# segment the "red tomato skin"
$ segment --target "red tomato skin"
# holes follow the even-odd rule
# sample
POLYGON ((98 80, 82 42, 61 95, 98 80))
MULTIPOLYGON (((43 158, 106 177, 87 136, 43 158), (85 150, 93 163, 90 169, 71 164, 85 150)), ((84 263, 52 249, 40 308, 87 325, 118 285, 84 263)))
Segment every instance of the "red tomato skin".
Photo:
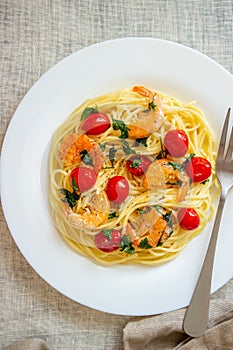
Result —
POLYGON ((196 211, 192 208, 181 208, 177 214, 179 225, 185 230, 192 230, 196 229, 199 225, 200 223, 200 219, 196 211))
POLYGON ((109 200, 118 204, 120 204, 125 201, 129 193, 129 186, 128 182, 126 178, 122 176, 115 176, 111 178, 110 178, 107 184, 106 189, 106 193, 108 197, 109 200))
POLYGON ((182 130, 169 130, 165 136, 164 141, 164 145, 166 149, 172 157, 177 158, 183 157, 187 152, 189 143, 187 134, 182 130))
POLYGON ((77 185, 81 193, 86 191, 93 187, 96 181, 96 174, 93 169, 85 167, 78 167, 73 169, 70 175, 70 180, 72 185, 72 178, 74 178, 75 182, 77 185))
POLYGON ((97 248, 105 252, 111 252, 115 250, 119 249, 122 235, 121 236, 121 232, 115 229, 111 232, 112 236, 112 239, 110 239, 104 235, 104 234, 102 231, 95 236, 95 243, 97 248))
POLYGON ((83 122, 81 128, 85 131, 87 135, 98 135, 106 131, 110 126, 110 120, 108 116, 106 114, 97 112, 89 115, 83 122))
POLYGON ((185 168, 186 173, 187 173, 193 182, 202 182, 206 180, 210 177, 212 170, 210 162, 206 159, 202 157, 196 157, 194 156, 190 161, 185 168))
POLYGON ((128 159, 126 163, 126 167, 130 172, 132 174, 136 176, 142 176, 146 172, 148 168, 151 163, 151 160, 145 156, 138 155, 134 155, 128 159), (137 159, 140 158, 142 162, 137 168, 131 167, 132 162, 136 159, 137 159))

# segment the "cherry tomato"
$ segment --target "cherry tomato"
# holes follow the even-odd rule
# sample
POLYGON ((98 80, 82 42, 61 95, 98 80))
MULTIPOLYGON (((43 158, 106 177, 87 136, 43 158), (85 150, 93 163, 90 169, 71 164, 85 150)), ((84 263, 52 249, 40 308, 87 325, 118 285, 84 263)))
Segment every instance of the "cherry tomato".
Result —
POLYGON ((200 223, 200 219, 195 209, 191 208, 184 208, 180 209, 177 215, 179 224, 184 230, 193 230, 197 228, 198 227, 200 223))
POLYGON ((98 135, 106 131, 110 126, 110 121, 109 117, 106 114, 97 112, 91 114, 83 121, 82 125, 82 129, 89 135, 98 135))
POLYGON ((111 178, 110 178, 107 184, 106 191, 107 195, 109 200, 118 204, 120 204, 125 201, 129 193, 129 186, 128 182, 126 178, 122 176, 115 176, 111 178))
POLYGON ((80 192, 84 192, 88 190, 95 184, 96 180, 96 176, 95 172, 91 168, 83 167, 78 167, 73 169, 70 175, 70 179, 71 183, 73 186, 74 188, 74 184, 77 186, 80 192))
POLYGON ((150 159, 145 156, 138 155, 134 155, 129 159, 127 160, 126 165, 127 169, 131 172, 130 173, 136 176, 142 176, 146 171, 151 163, 150 159))
POLYGON ((109 233, 107 234, 103 231, 99 233, 95 236, 95 243, 98 249, 108 253, 118 249, 120 246, 121 238, 122 236, 119 230, 114 229, 109 233))
POLYGON ((182 130, 169 130, 165 136, 164 141, 164 145, 167 150, 171 156, 177 158, 182 157, 187 153, 188 147, 188 137, 186 133, 182 130))
POLYGON ((202 182, 209 178, 211 174, 211 166, 210 162, 206 159, 201 157, 196 157, 194 156, 185 167, 185 170, 193 182, 202 182))

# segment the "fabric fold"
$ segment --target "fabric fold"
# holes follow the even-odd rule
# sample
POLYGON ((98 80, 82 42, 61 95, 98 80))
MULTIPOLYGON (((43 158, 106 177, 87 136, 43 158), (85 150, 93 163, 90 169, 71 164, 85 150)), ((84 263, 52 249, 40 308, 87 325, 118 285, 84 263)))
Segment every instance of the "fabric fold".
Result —
POLYGON ((145 318, 139 321, 129 322, 123 330, 123 338, 124 350, 151 350, 149 349, 158 350, 187 350, 191 349, 206 350, 208 349, 227 350, 233 349, 233 302, 231 301, 217 299, 210 302, 209 322, 208 327, 204 335, 199 338, 192 338, 185 334, 182 327, 184 315, 185 315, 185 308, 151 317, 145 318))

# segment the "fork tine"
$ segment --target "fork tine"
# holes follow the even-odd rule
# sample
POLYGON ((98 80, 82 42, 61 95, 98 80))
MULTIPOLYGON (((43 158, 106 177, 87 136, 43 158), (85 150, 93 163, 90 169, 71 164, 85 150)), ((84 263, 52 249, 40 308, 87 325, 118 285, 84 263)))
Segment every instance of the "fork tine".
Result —
POLYGON ((225 159, 228 161, 230 161, 232 159, 233 143, 233 128, 232 126, 230 138, 229 141, 229 143, 225 159))
POLYGON ((229 108, 227 112, 227 113, 224 124, 222 131, 220 142, 218 153, 218 157, 221 158, 225 157, 224 156, 224 152, 226 140, 228 127, 229 123, 230 114, 231 112, 231 108, 229 108))

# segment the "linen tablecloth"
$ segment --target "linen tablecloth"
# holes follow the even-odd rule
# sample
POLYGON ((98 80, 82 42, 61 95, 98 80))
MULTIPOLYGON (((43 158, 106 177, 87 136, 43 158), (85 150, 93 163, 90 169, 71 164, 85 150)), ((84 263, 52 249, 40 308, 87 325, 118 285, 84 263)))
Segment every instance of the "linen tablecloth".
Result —
MULTIPOLYGON (((42 74, 64 57, 88 45, 109 39, 127 37, 149 37, 166 39, 178 42, 198 50, 214 59, 232 73, 233 69, 233 0, 214 1, 191 0, 76 0, 2 0, 0 4, 0 40, 1 44, 0 59, 1 74, 0 93, 0 133, 1 143, 10 120, 17 106, 28 90, 42 74)), ((8 230, 2 211, 0 211, 0 348, 22 339, 36 337, 45 341, 52 350, 122 349, 122 330, 129 321, 141 319, 134 317, 113 315, 93 310, 70 300, 49 286, 29 265, 17 248, 8 230)), ((217 298, 233 299, 233 279, 211 296, 217 298)))

